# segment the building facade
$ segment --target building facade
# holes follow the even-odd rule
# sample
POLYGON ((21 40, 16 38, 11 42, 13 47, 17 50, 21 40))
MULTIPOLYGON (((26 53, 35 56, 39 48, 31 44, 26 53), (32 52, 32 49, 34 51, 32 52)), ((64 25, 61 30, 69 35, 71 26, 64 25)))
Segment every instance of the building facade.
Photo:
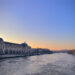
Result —
POLYGON ((9 54, 13 54, 22 55, 26 53, 27 51, 31 49, 32 48, 25 43, 19 44, 18 44, 4 41, 1 37, 0 39, 0 55, 9 54))

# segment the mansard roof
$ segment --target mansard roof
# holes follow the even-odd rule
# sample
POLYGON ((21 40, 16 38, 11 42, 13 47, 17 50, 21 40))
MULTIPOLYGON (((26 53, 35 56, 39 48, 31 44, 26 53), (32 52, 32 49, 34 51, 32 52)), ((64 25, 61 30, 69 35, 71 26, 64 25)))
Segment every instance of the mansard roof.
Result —
POLYGON ((18 44, 17 43, 5 42, 5 44, 13 45, 17 45, 25 47, 28 46, 26 43, 18 44))
POLYGON ((12 43, 8 42, 5 42, 5 44, 14 45, 22 45, 20 44, 12 43))

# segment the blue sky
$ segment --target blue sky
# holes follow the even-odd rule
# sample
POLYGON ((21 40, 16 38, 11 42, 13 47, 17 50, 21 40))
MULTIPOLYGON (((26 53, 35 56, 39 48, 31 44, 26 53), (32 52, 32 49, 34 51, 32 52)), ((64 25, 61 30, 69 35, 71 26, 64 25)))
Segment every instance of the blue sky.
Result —
POLYGON ((74 22, 75 18, 75 1, 73 0, 0 0, 0 12, 1 10, 0 14, 1 18, 0 16, 0 36, 6 40, 7 41, 20 43, 24 41, 25 41, 30 45, 33 47, 39 47, 53 49, 71 49, 75 48, 75 20, 74 22))

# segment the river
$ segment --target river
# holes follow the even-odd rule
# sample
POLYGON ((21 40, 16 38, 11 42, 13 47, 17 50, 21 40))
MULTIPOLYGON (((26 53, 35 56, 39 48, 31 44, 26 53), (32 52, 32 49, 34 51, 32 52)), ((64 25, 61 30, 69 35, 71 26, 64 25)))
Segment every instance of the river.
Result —
POLYGON ((12 58, 0 60, 0 75, 75 75, 75 56, 73 55, 72 55, 65 53, 56 53, 54 54, 49 54, 37 56, 32 56, 25 58, 22 57, 18 58, 12 58))

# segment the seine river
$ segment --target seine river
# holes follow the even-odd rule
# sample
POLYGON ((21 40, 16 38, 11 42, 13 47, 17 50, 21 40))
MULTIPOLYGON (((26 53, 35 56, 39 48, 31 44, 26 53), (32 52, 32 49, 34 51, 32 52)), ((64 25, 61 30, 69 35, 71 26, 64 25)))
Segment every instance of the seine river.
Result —
POLYGON ((37 56, 33 56, 25 58, 20 57, 22 58, 14 58, 8 59, 0 60, 0 75, 75 75, 75 56, 73 55, 72 55, 65 53, 57 53, 55 54, 50 54, 49 56, 49 54, 37 56))

